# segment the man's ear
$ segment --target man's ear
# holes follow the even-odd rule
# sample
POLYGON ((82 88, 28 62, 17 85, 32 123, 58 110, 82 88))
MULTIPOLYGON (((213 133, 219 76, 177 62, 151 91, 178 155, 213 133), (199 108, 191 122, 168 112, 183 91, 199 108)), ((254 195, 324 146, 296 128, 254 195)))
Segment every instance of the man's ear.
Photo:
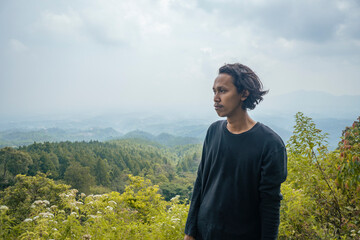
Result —
POLYGON ((241 101, 245 101, 249 95, 250 94, 248 90, 243 90, 241 94, 241 101))

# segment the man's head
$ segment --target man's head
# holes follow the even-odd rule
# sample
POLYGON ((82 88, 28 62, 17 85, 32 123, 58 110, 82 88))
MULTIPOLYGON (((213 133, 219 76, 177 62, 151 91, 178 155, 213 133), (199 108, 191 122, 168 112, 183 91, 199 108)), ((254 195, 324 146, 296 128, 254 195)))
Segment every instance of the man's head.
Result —
POLYGON ((263 100, 263 96, 269 91, 262 91, 263 86, 260 80, 256 74, 248 67, 244 65, 237 63, 233 64, 226 64, 219 69, 219 74, 227 74, 231 76, 233 83, 237 89, 237 93, 244 95, 248 95, 242 103, 242 109, 244 110, 248 109, 253 110, 259 102, 263 100))

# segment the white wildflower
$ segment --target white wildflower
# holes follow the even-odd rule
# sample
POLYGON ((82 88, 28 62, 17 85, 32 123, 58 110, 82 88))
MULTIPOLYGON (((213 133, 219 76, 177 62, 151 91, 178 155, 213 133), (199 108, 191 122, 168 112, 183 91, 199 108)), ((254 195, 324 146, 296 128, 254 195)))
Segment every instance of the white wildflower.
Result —
POLYGON ((91 240, 91 235, 89 234, 85 234, 87 235, 83 235, 82 238, 84 240, 91 240))
POLYGON ((171 218, 171 221, 174 223, 179 222, 181 220, 178 218, 171 218))
POLYGON ((112 227, 112 230, 116 230, 116 227, 112 227))
POLYGON ((98 211, 97 210, 97 214, 102 214, 102 212, 98 211))
POLYGON ((77 201, 74 203, 82 205, 83 203, 79 201, 77 201))
POLYGON ((110 206, 108 206, 106 207, 104 208, 111 211, 114 209, 110 206))
POLYGON ((36 202, 35 200, 33 204, 37 205, 40 204, 38 205, 42 204, 42 200, 36 200, 36 202))
POLYGON ((171 202, 179 200, 180 196, 181 195, 176 195, 175 197, 171 198, 170 202, 171 200, 171 202))
POLYGON ((112 200, 107 203, 110 203, 116 205, 118 204, 114 201, 112 200))
POLYGON ((101 198, 102 195, 96 194, 98 195, 93 195, 93 198, 98 199, 96 198, 101 198))
POLYGON ((53 214, 48 212, 43 212, 45 213, 40 213, 39 216, 46 218, 52 218, 55 216, 53 214))
POLYGON ((79 191, 76 189, 71 189, 69 192, 69 196, 76 196, 76 193, 79 191))
POLYGON ((26 222, 32 222, 34 220, 30 218, 27 218, 23 221, 26 222))
POLYGON ((55 228, 51 229, 54 231, 58 231, 59 230, 55 228))
POLYGON ((82 199, 83 198, 87 196, 86 195, 85 193, 81 193, 80 195, 82 199))
POLYGON ((75 212, 71 212, 71 214, 69 215, 76 216, 77 218, 78 214, 75 212))
POLYGON ((33 218, 34 221, 39 218, 39 216, 36 216, 34 217, 33 218))
POLYGON ((35 201, 34 201, 33 205, 45 205, 43 206, 48 205, 51 203, 47 200, 37 200, 35 201))
POLYGON ((1 205, 0 207, 0 211, 1 210, 7 211, 9 208, 5 205, 1 205))

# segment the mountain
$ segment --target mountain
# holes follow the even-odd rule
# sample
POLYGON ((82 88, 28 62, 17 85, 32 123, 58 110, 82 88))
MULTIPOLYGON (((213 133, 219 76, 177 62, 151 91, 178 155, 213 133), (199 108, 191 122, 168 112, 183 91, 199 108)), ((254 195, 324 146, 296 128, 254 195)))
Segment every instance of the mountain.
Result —
MULTIPOLYGON (((51 141, 68 140, 72 141, 91 140, 95 139, 100 141, 119 138, 124 133, 128 133, 124 138, 138 138, 155 140, 160 143, 167 142, 171 145, 173 141, 178 143, 188 141, 192 143, 204 139, 208 126, 213 122, 219 119, 210 104, 199 109, 196 113, 188 113, 178 109, 163 111, 156 113, 149 110, 136 109, 132 112, 125 112, 120 110, 105 114, 89 117, 74 117, 76 116, 46 118, 42 117, 33 118, 29 120, 20 120, 5 118, 0 118, 0 145, 6 141, 14 145, 31 143, 35 141, 51 141), (166 135, 155 138, 164 133, 178 137, 182 137, 185 139, 173 139, 166 135)), ((286 142, 292 134, 295 114, 300 111, 313 119, 319 129, 330 134, 329 139, 330 149, 335 149, 342 133, 346 126, 350 126, 360 114, 360 95, 350 95, 336 96, 328 93, 317 91, 297 91, 280 95, 274 95, 270 92, 258 106, 253 111, 249 111, 250 116, 274 129, 286 142)))
POLYGON ((202 143, 202 140, 198 138, 192 137, 176 136, 166 133, 162 133, 156 136, 147 132, 138 130, 136 130, 128 133, 121 137, 123 139, 142 139, 152 141, 168 147, 174 147, 172 146, 182 145, 193 144, 202 143))
POLYGON ((283 115, 292 114, 293 116, 297 112, 302 112, 307 115, 314 118, 326 118, 347 119, 351 118, 355 120, 360 113, 360 95, 344 95, 338 96, 319 91, 305 91, 302 90, 279 95, 272 95, 269 91, 269 95, 264 97, 264 101, 259 104, 259 109, 265 113, 271 113, 273 116, 278 114, 283 115))
POLYGON ((23 129, 13 129, 0 132, 0 147, 9 146, 16 146, 27 145, 31 144, 35 142, 48 142, 71 141, 87 141, 94 140, 103 141, 121 137, 123 135, 112 128, 92 128, 84 130, 76 129, 70 129, 50 128, 44 129, 37 129, 33 130, 23 129))

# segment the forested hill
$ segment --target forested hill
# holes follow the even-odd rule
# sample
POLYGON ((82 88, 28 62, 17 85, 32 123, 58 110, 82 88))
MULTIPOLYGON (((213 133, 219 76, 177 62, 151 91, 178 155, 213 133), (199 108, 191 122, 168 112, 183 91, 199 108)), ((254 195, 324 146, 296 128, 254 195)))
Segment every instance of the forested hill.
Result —
POLYGON ((152 141, 169 147, 173 147, 177 145, 197 144, 203 142, 199 139, 194 137, 190 137, 176 136, 166 133, 162 133, 156 136, 152 134, 146 132, 144 131, 136 130, 128 133, 121 137, 123 139, 134 139, 132 138, 139 139, 143 139, 152 141))
POLYGON ((13 184, 14 176, 19 173, 34 176, 38 172, 46 173, 52 179, 69 184, 74 188, 86 193, 104 193, 112 190, 122 192, 124 188, 128 174, 143 176, 149 179, 154 183, 159 185, 166 200, 180 194, 182 198, 189 198, 195 176, 195 171, 200 160, 201 150, 201 144, 180 145, 169 147, 149 140, 133 139, 114 140, 107 142, 92 141, 88 142, 82 142, 36 143, 16 149, 7 147, 0 150, 0 157, 1 189, 13 184))
MULTIPOLYGON (((18 148, 0 148, 0 239, 182 239, 189 206, 188 202, 179 200, 189 198, 195 177, 201 154, 201 144, 178 145, 171 147, 150 140, 134 138, 104 142, 93 141, 81 142, 38 143, 18 148), (70 184, 72 188, 61 183, 70 184), (158 184, 160 188, 152 183, 158 184)), ((360 117, 350 126, 346 127, 338 141, 338 148, 332 152, 327 149, 327 135, 317 128, 312 119, 299 112, 296 116, 293 134, 287 142, 288 174, 286 181, 281 185, 282 200, 280 214, 279 239, 360 239, 360 117)))
POLYGON ((17 146, 29 145, 35 142, 58 142, 71 140, 72 141, 105 141, 117 139, 145 139, 171 147, 178 145, 196 144, 202 142, 200 138, 185 136, 176 136, 166 133, 161 133, 156 135, 143 131, 137 130, 129 132, 125 135, 112 128, 100 128, 78 129, 45 128, 45 129, 26 130, 22 129, 16 129, 0 131, 0 147, 12 146, 16 147, 17 146))
POLYGON ((78 129, 47 128, 39 129, 25 130, 27 129, 11 129, 0 131, 0 147, 29 145, 35 142, 57 142, 70 140, 73 141, 89 141, 93 140, 104 141, 119 138, 124 135, 114 129, 109 127, 110 128, 100 128, 78 129))

